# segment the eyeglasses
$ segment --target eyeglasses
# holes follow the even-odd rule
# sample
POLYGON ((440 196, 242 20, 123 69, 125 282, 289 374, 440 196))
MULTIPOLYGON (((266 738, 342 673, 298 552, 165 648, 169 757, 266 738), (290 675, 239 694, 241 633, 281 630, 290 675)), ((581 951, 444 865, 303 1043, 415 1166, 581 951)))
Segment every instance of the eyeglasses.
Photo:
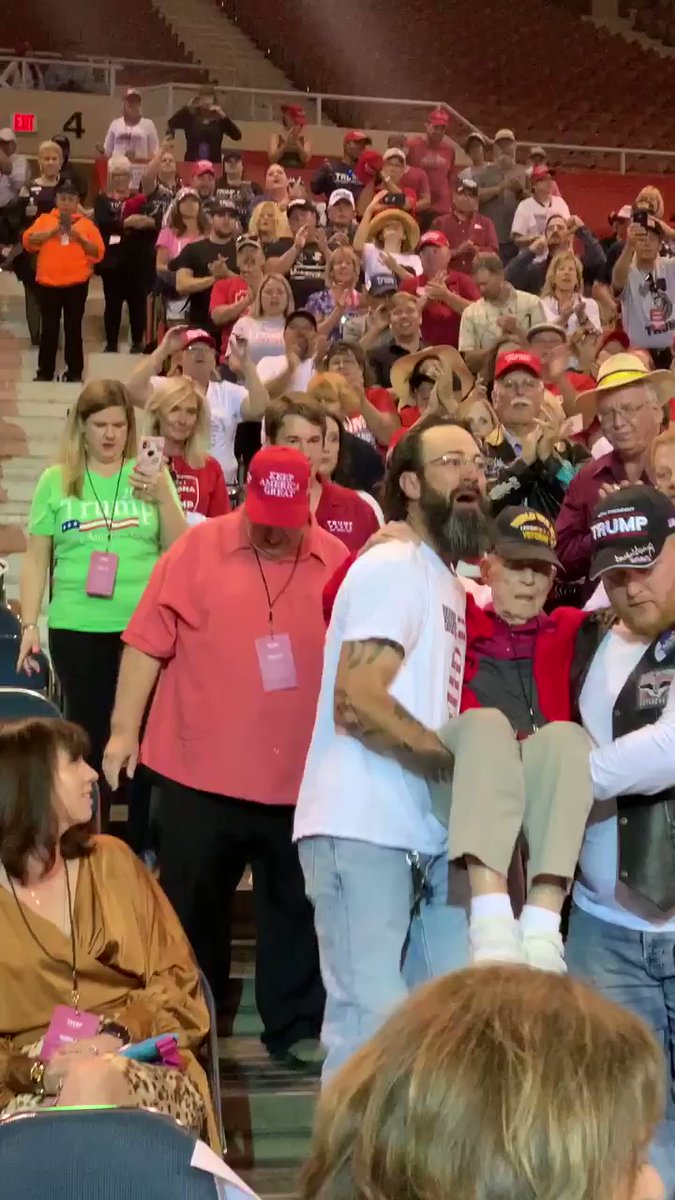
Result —
POLYGON ((601 427, 610 427, 618 422, 619 418, 627 423, 634 426, 638 420, 640 412, 651 402, 647 400, 630 402, 623 405, 607 409, 601 413, 598 411, 598 419, 601 427))
POLYGON ((517 377, 509 376, 505 379, 500 379, 498 382, 503 389, 512 394, 519 392, 534 393, 540 389, 542 384, 540 379, 532 375, 517 377))
POLYGON ((477 473, 484 474, 487 470, 487 461, 485 457, 480 454, 470 458, 464 455, 454 452, 448 452, 443 455, 424 463, 423 466, 439 465, 444 466, 449 466, 456 470, 466 469, 468 467, 473 468, 477 473))

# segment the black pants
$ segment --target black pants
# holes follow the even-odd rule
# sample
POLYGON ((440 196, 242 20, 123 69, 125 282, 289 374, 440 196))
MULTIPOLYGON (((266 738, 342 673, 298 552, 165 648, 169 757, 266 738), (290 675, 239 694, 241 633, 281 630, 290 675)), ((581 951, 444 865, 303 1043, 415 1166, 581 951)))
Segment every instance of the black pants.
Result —
POLYGON ((128 263, 118 267, 107 268, 101 271, 101 275, 105 299, 104 320, 106 343, 108 348, 116 348, 118 344, 123 305, 127 304, 132 345, 142 345, 144 339, 146 315, 146 298, 148 289, 146 285, 145 274, 134 270, 128 263))
POLYGON ((121 633, 91 633, 61 629, 49 629, 49 646, 54 668, 62 689, 66 718, 82 726, 88 734, 91 744, 90 765, 99 772, 99 785, 101 796, 101 823, 104 830, 108 829, 110 803, 112 794, 101 774, 102 757, 110 733, 110 720, 114 703, 119 665, 122 650, 121 633))
POLYGON ((82 332, 82 324, 88 289, 88 281, 66 287, 51 287, 40 285, 39 292, 41 315, 41 329, 38 359, 38 372, 41 378, 49 380, 54 377, 59 334, 62 315, 64 328, 64 352, 68 376, 75 380, 81 379, 84 366, 82 332))
POLYGON ((26 319, 32 344, 34 346, 39 346, 40 342, 41 322, 41 314, 38 289, 35 283, 24 282, 25 304, 26 319))
POLYGON ((303 1037, 319 1038, 326 995, 321 980, 311 905, 306 898, 303 875, 291 836, 294 810, 288 806, 258 804, 192 789, 167 779, 161 779, 158 826, 160 880, 181 921, 201 967, 210 982, 218 1008, 224 1005, 230 966, 231 902, 247 864, 251 864, 257 941, 256 962, 256 1003, 265 1028, 262 1041, 271 1052, 283 1051, 303 1037))

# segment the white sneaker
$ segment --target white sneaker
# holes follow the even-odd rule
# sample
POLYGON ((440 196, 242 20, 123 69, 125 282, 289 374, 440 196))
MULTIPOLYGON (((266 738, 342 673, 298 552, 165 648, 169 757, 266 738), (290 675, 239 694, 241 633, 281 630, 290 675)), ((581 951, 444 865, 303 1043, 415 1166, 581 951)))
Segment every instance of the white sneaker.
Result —
POLYGON ((543 933, 527 934, 522 937, 522 946, 523 960, 531 967, 548 972, 562 975, 568 973, 564 957, 563 939, 560 933, 543 933))
POLYGON ((525 961, 522 953, 520 929, 515 918, 496 916, 498 917, 474 919, 470 922, 469 929, 471 960, 474 965, 482 963, 521 963, 525 961))

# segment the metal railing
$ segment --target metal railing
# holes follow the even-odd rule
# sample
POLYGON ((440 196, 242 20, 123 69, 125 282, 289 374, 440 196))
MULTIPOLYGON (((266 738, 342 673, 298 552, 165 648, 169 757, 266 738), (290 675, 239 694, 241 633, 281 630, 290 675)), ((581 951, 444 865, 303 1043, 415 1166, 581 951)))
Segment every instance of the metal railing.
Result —
MULTIPOLYGON (((167 62, 160 60, 119 57, 113 60, 102 56, 76 55, 66 60, 52 52, 32 52, 30 56, 18 56, 9 49, 0 49, 0 87, 42 87, 46 90, 78 90, 71 87, 48 87, 51 71, 56 79, 59 71, 71 73, 71 84, 83 83, 82 92, 115 95, 118 89, 118 75, 124 71, 131 72, 135 69, 156 68, 166 71, 194 72, 196 76, 206 74, 223 77, 220 65, 167 62)), ((301 100, 306 109, 309 123, 318 126, 332 124, 325 110, 326 105, 380 106, 410 114, 442 104, 465 133, 482 131, 444 100, 354 95, 241 86, 222 82, 213 86, 216 93, 227 97, 229 114, 235 119, 258 121, 279 120, 281 103, 286 99, 301 100)), ((630 157, 646 157, 675 160, 675 150, 543 142, 544 149, 594 156, 616 154, 619 173, 625 174, 630 157)), ((165 91, 164 115, 168 118, 188 95, 194 94, 194 84, 175 81, 162 81, 162 83, 141 85, 139 91, 149 98, 165 91)), ((530 143, 518 143, 524 147, 530 143)))
MULTIPOLYGON (((565 151, 591 155, 608 154, 617 156, 620 174, 626 174, 627 161, 631 156, 636 157, 646 156, 656 158, 664 158, 675 160, 675 153, 672 149, 664 150, 629 147, 603 146, 543 142, 538 143, 544 149, 548 151, 565 151)), ((519 143, 519 145, 528 145, 531 143, 519 143)))

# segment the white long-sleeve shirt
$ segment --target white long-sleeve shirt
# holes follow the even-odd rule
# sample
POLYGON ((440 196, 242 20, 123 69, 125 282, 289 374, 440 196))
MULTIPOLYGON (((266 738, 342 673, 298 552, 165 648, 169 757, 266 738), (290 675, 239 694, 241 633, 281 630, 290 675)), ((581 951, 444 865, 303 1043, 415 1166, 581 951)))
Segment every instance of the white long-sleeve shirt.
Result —
POLYGON ((579 907, 602 920, 644 931, 675 931, 675 913, 664 916, 618 880, 618 830, 616 796, 635 794, 652 795, 675 783, 675 688, 670 689, 665 707, 657 721, 614 740, 612 732, 612 713, 617 699, 627 679, 646 651, 649 641, 637 638, 619 625, 609 632, 596 653, 581 693, 580 710, 583 724, 595 744, 591 754, 591 770, 595 802, 588 824, 580 858, 581 876, 574 889, 574 898, 579 907))

